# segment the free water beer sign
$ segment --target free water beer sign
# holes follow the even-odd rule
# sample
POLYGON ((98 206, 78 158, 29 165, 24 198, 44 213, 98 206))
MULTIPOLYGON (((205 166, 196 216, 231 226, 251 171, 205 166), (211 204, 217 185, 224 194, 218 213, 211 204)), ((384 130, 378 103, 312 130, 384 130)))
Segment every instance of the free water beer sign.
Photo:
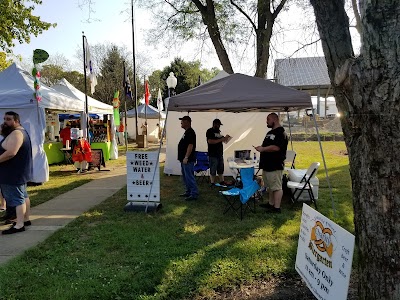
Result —
POLYGON ((160 202, 160 178, 158 161, 159 157, 158 151, 129 151, 127 154, 127 200, 129 201, 145 203, 149 201, 152 202, 160 202))
POLYGON ((295 268, 317 299, 324 300, 343 300, 347 299, 348 288, 352 264, 352 260, 354 247, 354 236, 324 216, 307 205, 303 203, 303 207, 298 246, 295 268))

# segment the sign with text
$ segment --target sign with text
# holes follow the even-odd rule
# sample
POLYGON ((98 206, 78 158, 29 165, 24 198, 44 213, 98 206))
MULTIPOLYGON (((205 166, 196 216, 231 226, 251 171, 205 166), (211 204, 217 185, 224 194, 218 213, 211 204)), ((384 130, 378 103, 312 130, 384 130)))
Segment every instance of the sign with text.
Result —
POLYGON ((347 296, 354 248, 354 236, 344 229, 304 203, 301 222, 297 254, 295 266, 296 270, 303 279, 316 298, 320 300, 346 300, 347 296))
POLYGON ((101 169, 102 159, 102 150, 100 149, 93 149, 91 150, 92 156, 92 160, 91 164, 93 168, 98 168, 99 171, 101 169))
POLYGON ((148 202, 160 202, 160 184, 159 163, 158 165, 159 156, 158 151, 130 151, 126 153, 127 169, 127 200, 144 204, 148 202))

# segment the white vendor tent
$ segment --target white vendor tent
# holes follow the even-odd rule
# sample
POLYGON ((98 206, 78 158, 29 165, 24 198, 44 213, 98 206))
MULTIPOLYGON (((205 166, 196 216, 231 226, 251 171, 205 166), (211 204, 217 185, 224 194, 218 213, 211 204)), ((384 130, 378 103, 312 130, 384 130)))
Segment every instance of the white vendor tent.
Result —
MULTIPOLYGON (((111 159, 118 159, 118 147, 115 136, 115 131, 113 111, 113 106, 107 104, 97 100, 87 95, 88 107, 88 112, 98 114, 106 114, 111 115, 111 128, 114 128, 111 133, 112 137, 111 136, 112 150, 110 154, 111 159)), ((70 97, 79 100, 84 106, 85 102, 85 94, 76 88, 71 84, 63 77, 57 84, 52 86, 55 90, 66 95, 70 97)))
MULTIPOLYGON (((165 122, 166 114, 163 112, 159 112, 158 109, 150 105, 145 106, 145 104, 137 106, 138 116, 138 133, 142 135, 142 131, 141 127, 146 121, 145 117, 147 114, 147 130, 148 128, 147 137, 148 142, 159 142, 158 135, 159 128, 157 125, 160 121, 162 129, 165 122)), ((127 112, 127 129, 128 137, 136 140, 136 132, 135 111, 136 110, 132 109, 127 112)), ((121 122, 125 122, 123 117, 121 122)))
POLYGON ((166 160, 164 171, 167 174, 180 175, 180 166, 177 160, 177 146, 184 132, 180 125, 179 118, 189 113, 192 120, 192 124, 197 136, 197 151, 207 151, 206 130, 211 127, 213 119, 219 118, 223 124, 221 128, 222 135, 228 134, 233 137, 229 144, 224 144, 225 174, 232 175, 226 162, 226 157, 233 157, 235 150, 253 150, 252 145, 256 146, 261 144, 268 129, 266 125, 266 112, 283 112, 312 107, 311 97, 306 93, 282 86, 269 81, 240 74, 234 74, 210 82, 178 95, 171 97, 168 105, 167 132, 166 160))
MULTIPOLYGON (((53 89, 66 95, 72 98, 75 98, 79 100, 84 104, 85 100, 85 94, 76 88, 71 84, 64 78, 56 84, 52 86, 53 89)), ((113 114, 113 108, 112 106, 97 100, 87 95, 88 103, 88 109, 89 113, 102 114, 113 114)))
POLYGON ((47 158, 43 148, 46 124, 45 109, 51 109, 72 112, 79 112, 83 111, 83 104, 74 99, 60 93, 53 89, 41 84, 41 89, 42 99, 38 104, 34 97, 34 80, 32 76, 15 64, 13 64, 1 73, 0 71, 0 114, 3 116, 6 111, 16 111, 20 116, 22 125, 30 135, 32 143, 33 167, 33 175, 32 182, 41 183, 48 181, 49 177, 49 172, 47 158))

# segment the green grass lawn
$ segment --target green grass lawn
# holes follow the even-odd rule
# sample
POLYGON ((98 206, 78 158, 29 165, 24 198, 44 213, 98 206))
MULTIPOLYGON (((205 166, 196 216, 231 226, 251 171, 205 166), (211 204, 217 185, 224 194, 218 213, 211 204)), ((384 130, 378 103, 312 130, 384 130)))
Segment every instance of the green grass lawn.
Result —
MULTIPOLYGON (((223 215, 224 199, 219 196, 217 190, 204 183, 200 187, 200 201, 187 203, 176 195, 183 192, 179 176, 165 176, 161 171, 161 195, 163 207, 158 213, 124 213, 123 208, 126 203, 126 188, 122 190, 63 229, 58 231, 43 243, 0 268, 0 299, 184 299, 211 299, 215 293, 234 289, 243 284, 248 284, 274 277, 297 275, 294 269, 301 212, 301 204, 292 206, 288 201, 283 203, 283 214, 271 215, 258 208, 255 214, 249 212, 242 221, 231 213, 223 215)), ((353 233, 353 212, 351 200, 351 185, 344 142, 324 142, 323 146, 329 171, 336 211, 335 221, 353 233)), ((307 168, 312 161, 321 161, 321 168, 318 174, 320 185, 318 205, 321 213, 333 219, 332 205, 318 144, 314 142, 296 142, 293 147, 297 151, 296 168, 307 168)))

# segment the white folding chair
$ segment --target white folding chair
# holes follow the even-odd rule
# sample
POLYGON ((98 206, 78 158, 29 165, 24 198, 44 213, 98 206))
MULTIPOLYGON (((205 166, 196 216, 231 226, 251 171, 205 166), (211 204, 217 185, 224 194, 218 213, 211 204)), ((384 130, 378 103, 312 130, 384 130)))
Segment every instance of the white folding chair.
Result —
POLYGON ((310 181, 316 174, 319 168, 320 164, 319 162, 313 162, 307 170, 305 174, 300 181, 301 182, 289 181, 287 182, 287 186, 290 190, 291 194, 291 199, 294 204, 300 197, 303 192, 303 191, 307 191, 310 199, 310 201, 314 203, 316 209, 317 209, 317 205, 316 200, 313 193, 313 186, 310 181))
POLYGON ((295 151, 291 150, 287 150, 286 153, 286 159, 284 160, 285 168, 283 168, 287 171, 289 169, 295 169, 295 160, 297 153, 295 151))

